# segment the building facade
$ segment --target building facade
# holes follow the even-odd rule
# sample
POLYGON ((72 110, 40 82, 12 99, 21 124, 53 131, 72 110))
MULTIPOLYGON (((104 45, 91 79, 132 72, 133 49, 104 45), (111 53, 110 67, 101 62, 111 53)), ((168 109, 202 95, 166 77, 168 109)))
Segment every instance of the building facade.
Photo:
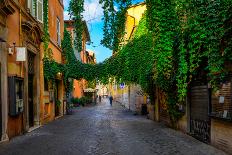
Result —
MULTIPOLYGON (((177 129, 189 134, 197 139, 206 143, 211 144, 229 153, 232 151, 232 99, 231 95, 232 93, 232 69, 231 61, 225 61, 226 70, 230 72, 223 81, 218 81, 218 91, 214 92, 210 85, 210 80, 207 76, 207 72, 203 69, 200 69, 188 87, 188 93, 185 105, 179 105, 179 111, 183 113, 183 116, 178 121, 176 125, 177 129)), ((139 85, 126 85, 122 83, 117 83, 115 80, 111 79, 109 87, 110 91, 114 96, 115 99, 127 108, 133 111, 142 112, 142 105, 148 102, 139 85)), ((168 111, 167 96, 159 87, 155 88, 154 86, 155 98, 154 105, 150 104, 147 105, 147 109, 149 113, 149 117, 154 120, 170 125, 171 123, 168 111)), ((146 8, 146 4, 142 3, 141 4, 133 5, 127 10, 127 15, 125 29, 126 33, 124 37, 124 41, 120 44, 126 44, 128 40, 132 39, 137 26, 146 8)), ((205 68, 206 64, 202 63, 200 68, 205 68)))
MULTIPOLYGON (((74 53, 76 57, 77 60, 83 63, 88 63, 89 59, 87 50, 86 49, 86 43, 90 41, 90 37, 88 29, 87 24, 84 20, 83 22, 84 30, 82 36, 82 51, 78 51, 74 46, 74 53)), ((80 97, 84 96, 84 90, 87 86, 87 81, 83 79, 79 79, 81 80, 74 80, 73 83, 73 88, 72 97, 76 98, 80 98, 80 97)), ((74 25, 74 21, 72 20, 65 20, 66 28, 70 33, 74 44, 75 34, 74 29, 75 29, 74 25)))
MULTIPOLYGON (((143 104, 146 104, 146 95, 143 94, 140 86, 138 85, 125 85, 122 83, 116 83, 116 81, 115 80, 111 80, 111 84, 108 86, 110 93, 114 96, 115 100, 121 103, 126 107, 131 110, 137 113, 141 113, 141 109, 143 104)), ((121 43, 121 45, 125 45, 128 41, 132 39, 140 20, 145 12, 146 8, 146 4, 144 3, 138 3, 140 4, 133 5, 128 8, 126 16, 125 29, 124 42, 121 43)))
MULTIPOLYGON (((42 42, 44 18, 43 15, 43 0, 23 0, 19 1, 11 0, 2 0, 0 4, 0 68, 1 72, 0 81, 0 127, 1 141, 7 140, 13 137, 32 130, 49 121, 54 120, 55 116, 55 98, 50 103, 49 97, 54 96, 62 102, 58 110, 57 114, 60 115, 64 114, 64 88, 61 74, 57 76, 57 92, 56 97, 53 89, 47 89, 49 86, 44 79, 43 70, 44 47, 42 42)), ((49 13, 48 11, 49 21, 49 29, 50 39, 49 48, 53 53, 53 57, 56 62, 62 63, 61 50, 60 46, 64 28, 63 15, 63 11, 64 9, 62 0, 58 0, 56 1, 48 1, 49 13)))
MULTIPOLYGON (((35 14, 31 9, 30 1, 21 1, 3 0, 0 5, 1 11, 0 10, 1 22, 1 60, 1 95, 2 115, 1 119, 2 133, 2 140, 13 137, 40 125, 40 107, 39 109, 40 101, 40 75, 40 69, 43 65, 41 57, 43 52, 42 39, 42 27, 43 23, 42 18, 42 12, 38 12, 35 14), (3 96, 9 96, 4 98, 3 96)), ((39 0, 36 6, 39 6, 39 0)))
MULTIPOLYGON (((42 80, 44 84, 42 87, 41 92, 42 96, 41 101, 41 111, 40 115, 41 119, 43 125, 44 124, 57 118, 64 115, 66 113, 66 109, 65 88, 64 86, 63 75, 59 72, 53 82, 52 81, 48 81, 42 77, 41 82, 42 80)), ((56 61, 57 63, 62 64, 62 55, 61 42, 63 38, 64 26, 64 9, 63 0, 56 0, 54 1, 48 1, 48 20, 49 32, 50 38, 48 48, 48 52, 50 52, 52 56, 52 59, 56 61)))

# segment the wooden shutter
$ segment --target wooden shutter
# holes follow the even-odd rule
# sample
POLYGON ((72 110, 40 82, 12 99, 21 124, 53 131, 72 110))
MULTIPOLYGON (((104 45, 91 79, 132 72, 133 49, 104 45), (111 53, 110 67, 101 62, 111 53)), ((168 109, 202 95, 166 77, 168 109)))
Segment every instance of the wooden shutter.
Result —
POLYGON ((43 23, 43 0, 37 0, 37 20, 43 23))
POLYGON ((27 7, 30 11, 30 14, 34 17, 36 17, 36 7, 37 3, 36 0, 27 0, 27 7), (35 2, 36 2, 36 3, 35 4, 35 2))
POLYGON ((58 45, 61 45, 61 40, 60 27, 60 21, 58 17, 57 19, 57 41, 58 45))
POLYGON ((32 0, 27 0, 27 7, 30 11, 31 14, 32 12, 32 0))

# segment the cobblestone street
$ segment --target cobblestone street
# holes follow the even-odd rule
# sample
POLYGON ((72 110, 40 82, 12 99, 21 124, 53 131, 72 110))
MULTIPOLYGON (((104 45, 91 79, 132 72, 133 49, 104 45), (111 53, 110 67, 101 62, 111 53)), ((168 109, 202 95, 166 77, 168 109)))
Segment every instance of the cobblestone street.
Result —
POLYGON ((108 100, 102 103, 92 107, 77 108, 73 115, 65 116, 51 123, 31 132, 13 139, 9 142, 0 145, 0 155, 10 155, 8 154, 16 155, 59 155, 84 155, 88 154, 105 155, 145 155, 162 154, 171 155, 175 154, 192 155, 208 155, 213 154, 217 155, 224 154, 223 152, 203 143, 200 142, 191 137, 174 130, 167 128, 160 124, 147 119, 145 117, 136 115, 120 106, 118 103, 114 103, 112 107, 109 105, 108 100))

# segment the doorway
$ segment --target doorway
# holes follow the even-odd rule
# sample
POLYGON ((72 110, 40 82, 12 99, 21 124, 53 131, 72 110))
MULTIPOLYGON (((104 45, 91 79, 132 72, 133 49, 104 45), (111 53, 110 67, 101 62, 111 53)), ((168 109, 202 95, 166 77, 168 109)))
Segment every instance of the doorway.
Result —
POLYGON ((34 97, 34 59, 35 55, 31 52, 28 52, 28 105, 29 121, 29 127, 33 127, 34 125, 34 101, 33 103, 34 97))
POLYGON ((60 114, 60 107, 59 107, 57 102, 59 102, 59 80, 56 80, 55 83, 55 87, 54 91, 55 95, 55 105, 54 103, 55 107, 55 117, 59 116, 60 114))
POLYGON ((210 142, 210 119, 208 115, 209 107, 210 93, 208 88, 207 83, 200 81, 194 81, 191 88, 190 111, 190 131, 192 135, 192 136, 201 141, 208 143, 210 142))
POLYGON ((1 88, 2 90, 1 81, 2 81, 1 78, 2 75, 1 74, 2 73, 1 70, 1 65, 0 63, 0 139, 2 136, 2 95, 1 88))

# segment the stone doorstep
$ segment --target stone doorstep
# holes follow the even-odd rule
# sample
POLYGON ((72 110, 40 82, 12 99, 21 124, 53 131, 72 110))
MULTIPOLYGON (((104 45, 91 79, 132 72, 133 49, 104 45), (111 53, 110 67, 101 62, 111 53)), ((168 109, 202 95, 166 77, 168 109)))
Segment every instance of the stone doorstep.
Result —
POLYGON ((3 135, 1 140, 0 141, 0 145, 4 143, 9 142, 9 138, 7 134, 5 135, 3 135))
POLYGON ((54 120, 58 119, 64 116, 62 115, 60 115, 56 117, 55 116, 54 120))
POLYGON ((27 132, 29 133, 41 127, 41 125, 36 125, 30 128, 29 129, 27 132))

